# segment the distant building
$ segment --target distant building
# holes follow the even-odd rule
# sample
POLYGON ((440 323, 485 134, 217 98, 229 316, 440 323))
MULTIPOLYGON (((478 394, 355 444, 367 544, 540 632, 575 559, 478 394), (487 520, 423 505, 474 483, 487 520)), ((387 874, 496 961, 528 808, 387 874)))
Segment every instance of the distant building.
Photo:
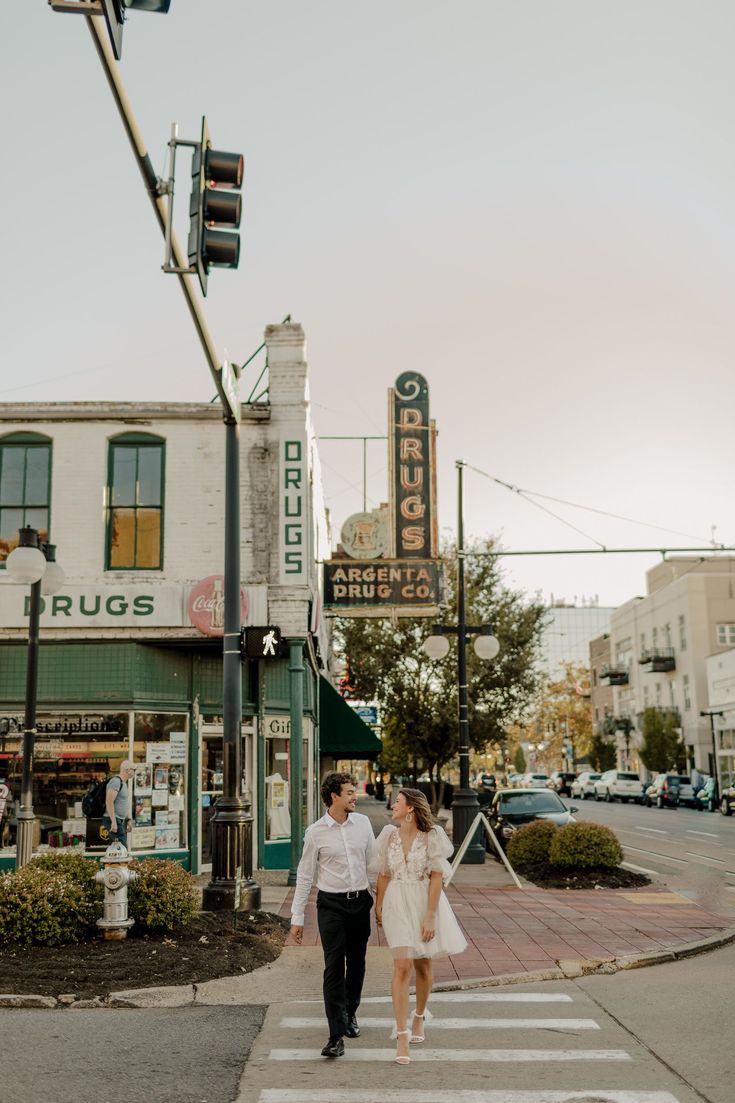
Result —
POLYGON ((610 620, 615 609, 608 607, 599 607, 596 597, 576 606, 562 601, 557 601, 553 600, 547 610, 541 642, 540 665, 552 680, 563 678, 566 663, 581 664, 588 668, 590 660, 590 641, 610 631, 610 620))

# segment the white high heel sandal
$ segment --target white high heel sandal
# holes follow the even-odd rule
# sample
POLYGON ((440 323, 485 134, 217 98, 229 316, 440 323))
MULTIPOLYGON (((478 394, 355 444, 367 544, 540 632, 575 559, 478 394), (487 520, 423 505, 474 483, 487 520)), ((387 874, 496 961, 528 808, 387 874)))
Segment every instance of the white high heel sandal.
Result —
MULTIPOLYGON (((394 1059, 395 1063, 402 1065, 407 1065, 412 1061, 409 1055, 396 1055, 394 1059)), ((391 1039, 395 1040, 399 1037, 404 1036, 410 1036, 410 1031, 408 1030, 399 1031, 394 1028, 391 1034, 391 1039)))
MULTIPOLYGON (((433 1016, 427 1007, 423 1013, 413 1012, 413 1018, 422 1020, 422 1026, 425 1031, 425 1023, 431 1020, 433 1016)), ((425 1042, 425 1034, 423 1030, 421 1034, 411 1032, 410 1044, 419 1044, 425 1042)))

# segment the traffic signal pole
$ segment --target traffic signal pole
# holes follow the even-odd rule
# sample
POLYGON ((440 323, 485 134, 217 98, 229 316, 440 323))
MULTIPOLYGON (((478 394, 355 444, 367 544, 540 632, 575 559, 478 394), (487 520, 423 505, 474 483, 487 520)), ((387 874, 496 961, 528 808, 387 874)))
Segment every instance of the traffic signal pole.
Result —
MULTIPOLYGON (((203 310, 203 305, 194 285, 195 276, 182 273, 177 275, 221 402, 226 431, 225 499, 225 598, 223 652, 223 795, 218 799, 211 822, 212 842, 212 874, 210 884, 204 889, 203 906, 206 910, 254 909, 260 907, 260 888, 252 879, 252 817, 249 803, 242 797, 241 689, 240 624, 240 531, 239 427, 223 385, 223 370, 203 310)), ((164 238, 168 228, 168 199, 154 170, 101 20, 87 15, 86 21, 164 238)), ((171 230, 171 258, 177 268, 188 269, 188 258, 182 251, 175 233, 171 230)))

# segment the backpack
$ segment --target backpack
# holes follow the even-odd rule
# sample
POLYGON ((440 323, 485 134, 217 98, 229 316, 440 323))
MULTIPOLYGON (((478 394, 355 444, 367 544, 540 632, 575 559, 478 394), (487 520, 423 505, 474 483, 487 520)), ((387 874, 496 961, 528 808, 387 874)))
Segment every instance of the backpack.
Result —
POLYGON ((113 778, 105 778, 92 784, 82 799, 81 803, 83 815, 88 818, 100 818, 105 814, 106 806, 106 792, 108 783, 113 778))

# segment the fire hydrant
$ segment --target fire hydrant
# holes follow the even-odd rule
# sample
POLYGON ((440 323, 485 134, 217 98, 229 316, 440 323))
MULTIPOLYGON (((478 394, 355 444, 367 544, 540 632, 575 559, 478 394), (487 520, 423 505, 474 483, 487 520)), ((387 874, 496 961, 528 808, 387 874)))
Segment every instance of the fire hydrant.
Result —
POLYGON ((101 861, 104 868, 95 873, 95 880, 105 886, 103 917, 96 922, 104 931, 104 939, 109 940, 121 940, 125 938, 128 930, 134 923, 134 919, 128 917, 128 886, 140 875, 130 867, 131 860, 125 845, 115 840, 107 849, 101 861))

